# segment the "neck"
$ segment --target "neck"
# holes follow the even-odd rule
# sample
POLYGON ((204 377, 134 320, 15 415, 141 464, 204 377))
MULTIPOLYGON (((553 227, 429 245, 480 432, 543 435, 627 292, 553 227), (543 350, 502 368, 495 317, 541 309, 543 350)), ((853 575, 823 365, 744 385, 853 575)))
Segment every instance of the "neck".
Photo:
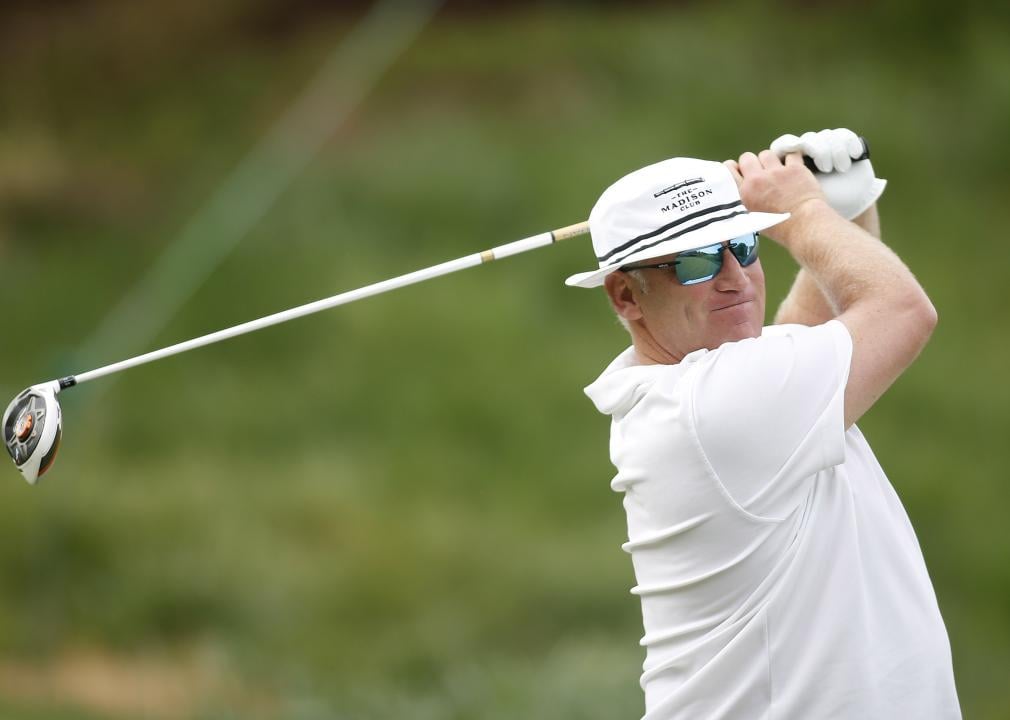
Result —
POLYGON ((632 325, 631 329, 632 342, 639 363, 644 365, 661 364, 677 364, 683 359, 683 355, 665 348, 644 326, 632 325))

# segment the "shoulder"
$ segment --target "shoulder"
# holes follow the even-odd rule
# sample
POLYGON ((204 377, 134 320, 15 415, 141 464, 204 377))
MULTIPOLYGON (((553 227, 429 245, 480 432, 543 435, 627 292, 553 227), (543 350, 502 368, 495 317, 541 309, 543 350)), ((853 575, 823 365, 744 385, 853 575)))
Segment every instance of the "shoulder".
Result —
POLYGON ((776 425, 809 422, 846 387, 852 344, 846 327, 836 320, 812 327, 799 325, 771 326, 759 337, 726 344, 698 358, 690 372, 685 372, 686 389, 696 421, 713 434, 734 429, 742 432, 761 423, 776 425))
POLYGON ((786 368, 793 367, 796 360, 812 368, 822 362, 849 360, 852 345, 851 336, 843 323, 833 320, 821 325, 809 326, 792 324, 766 326, 759 337, 726 343, 714 350, 694 352, 684 359, 689 362, 687 367, 694 366, 694 375, 700 378, 709 378, 713 372, 718 376, 731 372, 734 376, 751 379, 767 374, 778 375, 786 368))
POLYGON ((772 492, 759 513, 781 517, 802 493, 801 480, 844 459, 843 401, 851 354, 851 340, 843 324, 833 321, 820 326, 773 326, 757 338, 727 344, 699 359, 695 371, 686 376, 688 401, 699 441, 717 475, 735 498, 747 508, 761 493, 772 492), (778 488, 774 493, 767 489, 772 485, 778 488))

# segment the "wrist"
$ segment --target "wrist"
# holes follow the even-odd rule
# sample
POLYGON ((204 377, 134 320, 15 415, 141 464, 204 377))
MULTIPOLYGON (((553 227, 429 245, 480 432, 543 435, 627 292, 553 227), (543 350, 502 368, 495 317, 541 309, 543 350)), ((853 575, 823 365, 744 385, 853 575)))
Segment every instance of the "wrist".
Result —
POLYGON ((833 216, 842 219, 822 197, 812 197, 803 200, 790 209, 790 219, 762 232, 767 236, 789 249, 796 239, 805 235, 805 231, 811 224, 816 223, 833 216))

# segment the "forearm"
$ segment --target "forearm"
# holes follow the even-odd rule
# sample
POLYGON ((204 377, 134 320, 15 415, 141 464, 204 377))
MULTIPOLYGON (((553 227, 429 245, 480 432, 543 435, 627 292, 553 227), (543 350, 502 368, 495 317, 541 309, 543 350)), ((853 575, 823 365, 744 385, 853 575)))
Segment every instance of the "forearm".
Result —
POLYGON ((875 207, 860 217, 858 225, 844 220, 822 201, 816 200, 804 203, 787 225, 779 239, 803 268, 794 285, 797 306, 809 313, 830 313, 823 321, 840 314, 857 304, 872 304, 881 308, 892 308, 896 313, 911 305, 916 306, 929 302, 920 285, 899 257, 870 232, 880 233, 875 207), (820 301, 816 297, 817 291, 821 293, 820 301))
POLYGON ((774 319, 774 324, 797 324, 811 326, 822 324, 833 318, 838 314, 836 309, 831 307, 824 294, 808 271, 801 267, 787 296, 779 306, 774 319))
MULTIPOLYGON (((804 168, 799 154, 788 154, 784 163, 768 149, 757 156, 745 152, 738 163, 742 197, 748 208, 757 211, 791 213, 789 220, 765 229, 764 234, 784 246, 822 292, 823 298, 847 331, 851 342, 851 357, 844 401, 844 427, 848 427, 858 420, 905 370, 926 344, 937 322, 936 311, 914 276, 897 255, 866 229, 843 218, 829 206, 814 177, 804 168)), ((801 276, 799 293, 812 292, 801 276)))
POLYGON ((876 204, 874 202, 868 209, 851 221, 860 227, 877 239, 882 239, 879 216, 876 204))
MULTIPOLYGON (((801 267, 788 294, 778 309, 774 320, 774 324, 798 324, 810 326, 818 325, 836 317, 839 313, 839 308, 832 305, 825 296, 824 292, 809 271, 801 267)), ((851 221, 877 239, 881 237, 879 218, 875 204, 851 221)))

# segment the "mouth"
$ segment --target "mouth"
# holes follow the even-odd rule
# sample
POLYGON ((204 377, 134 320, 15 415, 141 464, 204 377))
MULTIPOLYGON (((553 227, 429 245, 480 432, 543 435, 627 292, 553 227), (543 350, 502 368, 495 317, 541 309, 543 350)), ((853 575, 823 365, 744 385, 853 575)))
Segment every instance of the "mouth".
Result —
POLYGON ((725 305, 717 307, 712 309, 712 312, 717 312, 722 310, 726 310, 732 308, 737 307, 753 302, 753 299, 745 299, 725 305))

